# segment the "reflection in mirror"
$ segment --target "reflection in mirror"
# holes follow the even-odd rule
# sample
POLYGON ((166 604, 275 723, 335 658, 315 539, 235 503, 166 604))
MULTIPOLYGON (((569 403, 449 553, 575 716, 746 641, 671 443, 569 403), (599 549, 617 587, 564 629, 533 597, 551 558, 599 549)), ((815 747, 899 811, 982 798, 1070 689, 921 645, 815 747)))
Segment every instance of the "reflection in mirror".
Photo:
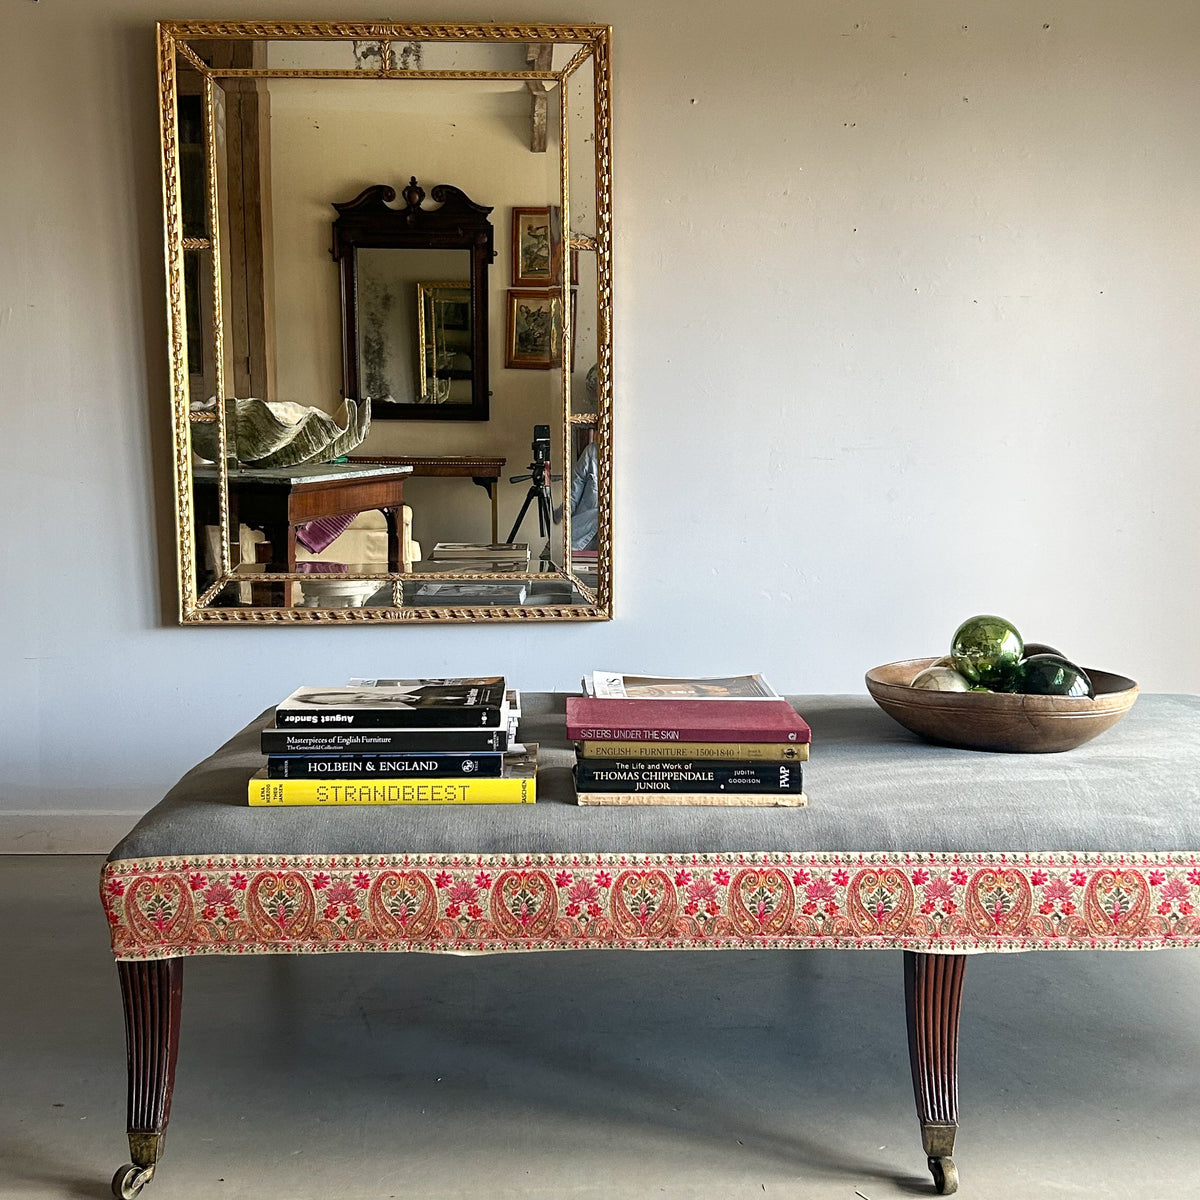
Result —
POLYGON ((403 192, 404 207, 392 207, 395 191, 385 184, 366 188, 352 201, 332 205, 340 213, 333 225, 333 258, 339 264, 343 355, 343 395, 371 400, 376 418, 487 420, 489 416, 488 321, 488 269, 494 256, 490 208, 474 203, 461 189, 442 183, 431 189, 435 208, 424 207, 425 193, 413 176, 403 192), (461 275, 468 296, 465 309, 456 310, 463 321, 457 333, 459 380, 465 388, 445 388, 441 401, 432 400, 423 363, 422 312, 416 301, 418 280, 461 275))
POLYGON ((421 399, 428 403, 463 402, 465 391, 461 385, 471 380, 473 356, 472 337, 473 321, 469 283, 463 280, 417 283, 418 349, 421 399))
POLYGON ((182 620, 189 621, 459 620, 604 619, 611 615, 611 267, 609 225, 608 30, 601 26, 436 26, 173 22, 159 25, 160 68, 182 620), (384 219, 420 225, 460 197, 488 219, 487 271, 470 230, 452 244, 354 242, 352 273, 330 248, 331 224, 366 197, 384 219), (244 431, 251 401, 289 447, 307 445, 293 426, 327 424, 328 438, 275 464, 244 431), (524 517, 534 430, 549 427, 548 520, 539 528, 537 505, 524 517), (445 543, 495 545, 504 537, 531 546, 522 562, 447 563, 436 554, 445 543), (507 314, 542 312, 551 317, 546 354, 531 331, 508 366, 504 351, 507 314), (546 215, 547 254, 513 258, 518 212, 546 215))

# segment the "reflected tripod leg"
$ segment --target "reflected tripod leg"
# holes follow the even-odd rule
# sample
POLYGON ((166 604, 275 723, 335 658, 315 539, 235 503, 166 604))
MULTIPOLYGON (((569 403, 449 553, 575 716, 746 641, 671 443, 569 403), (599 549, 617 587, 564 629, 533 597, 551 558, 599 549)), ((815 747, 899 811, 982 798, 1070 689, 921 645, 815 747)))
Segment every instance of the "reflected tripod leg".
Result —
POLYGON ((906 1012, 913 1084, 924 1147, 937 1194, 949 1194, 958 1190, 957 1170, 952 1156, 958 1123, 957 1058, 961 994, 967 956, 904 951, 904 973, 906 1012))

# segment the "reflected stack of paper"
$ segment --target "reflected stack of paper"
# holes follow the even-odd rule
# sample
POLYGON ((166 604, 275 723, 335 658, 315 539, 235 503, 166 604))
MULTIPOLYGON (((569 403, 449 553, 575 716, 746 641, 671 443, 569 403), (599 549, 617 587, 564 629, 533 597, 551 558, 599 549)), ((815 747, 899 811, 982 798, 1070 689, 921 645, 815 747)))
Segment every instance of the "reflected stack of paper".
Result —
POLYGON ((527 543, 461 543, 439 542, 435 546, 427 562, 420 565, 416 573, 451 573, 462 578, 421 582, 413 589, 412 603, 445 607, 467 607, 481 605, 515 606, 524 603, 527 595, 527 583, 521 579, 499 580, 478 577, 496 574, 525 574, 529 571, 530 551, 527 543))

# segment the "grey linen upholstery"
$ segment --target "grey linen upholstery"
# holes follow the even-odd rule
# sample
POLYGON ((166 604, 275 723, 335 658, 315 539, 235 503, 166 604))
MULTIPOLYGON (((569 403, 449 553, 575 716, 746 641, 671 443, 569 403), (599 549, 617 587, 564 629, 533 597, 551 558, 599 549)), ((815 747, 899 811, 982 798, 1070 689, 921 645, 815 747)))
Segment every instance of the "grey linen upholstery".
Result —
POLYGON ((1024 755, 969 751, 929 745, 900 727, 866 696, 797 696, 789 698, 813 728, 812 760, 804 765, 808 808, 580 807, 574 804, 570 770, 574 752, 565 739, 564 694, 523 695, 522 739, 541 744, 536 804, 427 807, 252 808, 246 804, 246 780, 263 765, 258 731, 272 719, 269 709, 186 775, 111 852, 110 860, 204 854, 342 855, 462 852, 468 854, 806 852, 1160 852, 1200 850, 1200 696, 1143 694, 1127 717, 1097 739, 1066 754, 1024 755))

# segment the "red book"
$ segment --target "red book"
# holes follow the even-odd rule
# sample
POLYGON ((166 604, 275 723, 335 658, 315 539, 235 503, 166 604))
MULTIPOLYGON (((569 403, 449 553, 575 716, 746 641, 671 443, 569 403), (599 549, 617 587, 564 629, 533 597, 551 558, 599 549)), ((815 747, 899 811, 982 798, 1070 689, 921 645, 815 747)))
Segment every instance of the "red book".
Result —
POLYGON ((567 737, 575 741, 782 742, 809 743, 812 730, 786 700, 624 699, 572 696, 566 702, 567 737))

